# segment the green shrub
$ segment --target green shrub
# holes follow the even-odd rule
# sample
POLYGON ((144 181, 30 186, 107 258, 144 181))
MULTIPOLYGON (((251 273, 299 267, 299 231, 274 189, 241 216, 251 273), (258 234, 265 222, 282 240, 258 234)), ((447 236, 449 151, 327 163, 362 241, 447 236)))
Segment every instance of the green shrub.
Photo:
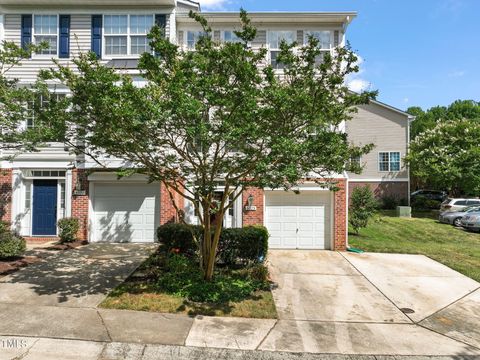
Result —
POLYGON ((349 221, 356 234, 358 234, 360 229, 366 227, 370 218, 375 214, 378 205, 375 199, 372 191, 368 185, 363 187, 356 187, 353 191, 351 197, 351 203, 349 211, 349 221))
POLYGON ((217 256, 220 262, 228 265, 232 265, 238 262, 246 263, 251 262, 255 263, 262 262, 266 257, 268 250, 268 241, 269 235, 267 229, 262 226, 248 226, 243 228, 233 228, 223 229, 220 238, 217 256))
POLYGON ((10 223, 5 221, 0 221, 0 234, 7 232, 11 231, 10 230, 10 223))
POLYGON ((417 210, 421 210, 438 209, 440 208, 441 202, 437 200, 429 199, 427 197, 421 196, 416 196, 412 202, 412 207, 417 210))
POLYGON ((17 257, 23 255, 26 249, 26 242, 23 238, 12 232, 8 231, 0 232, 0 259, 5 259, 17 257))
POLYGON ((198 240, 203 236, 203 229, 201 226, 189 225, 177 223, 170 223, 160 226, 157 230, 157 240, 161 243, 169 250, 173 249, 177 249, 184 254, 193 255, 197 252, 198 248, 194 240, 194 234, 198 240))
MULTIPOLYGON (((231 265, 238 263, 254 263, 261 262, 265 259, 268 249, 268 239, 269 235, 267 229, 261 226, 250 226, 241 228, 222 229, 217 254, 217 258, 222 264, 231 265)), ((157 231, 157 235, 158 241, 166 246, 167 250, 178 249, 181 254, 194 255, 198 250, 197 246, 193 239, 194 233, 199 241, 203 238, 203 228, 198 226, 172 223, 160 226, 157 231)))
MULTIPOLYGON (((267 283, 257 277, 261 270, 255 270, 245 271, 219 271, 212 281, 205 281, 195 261, 182 255, 170 254, 166 260, 164 272, 160 273, 155 285, 161 290, 176 296, 183 297, 190 301, 196 302, 217 303, 226 303, 230 301, 240 301, 249 297, 254 291, 268 287, 267 283)), ((259 267, 264 265, 255 265, 255 268, 259 267)))
POLYGON ((77 234, 80 227, 79 220, 76 218, 62 218, 57 223, 59 230, 59 236, 62 243, 70 242, 74 242, 77 238, 77 234))

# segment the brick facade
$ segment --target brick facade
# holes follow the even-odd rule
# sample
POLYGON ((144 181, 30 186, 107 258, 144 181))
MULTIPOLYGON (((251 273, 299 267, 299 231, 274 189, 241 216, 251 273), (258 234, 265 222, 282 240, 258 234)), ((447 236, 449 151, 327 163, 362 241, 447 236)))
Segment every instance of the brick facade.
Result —
POLYGON ((0 221, 12 222, 11 216, 12 212, 12 203, 11 205, 12 197, 12 188, 13 174, 12 169, 0 169, 0 221))
POLYGON ((242 206, 243 216, 242 218, 243 226, 254 225, 264 225, 264 190, 257 188, 248 188, 243 191, 242 197, 242 206), (253 202, 253 206, 256 206, 256 210, 252 211, 248 210, 245 210, 245 208, 248 204, 248 199, 251 194, 254 198, 253 202))
POLYGON ((71 210, 72 217, 79 219, 80 227, 79 231, 77 234, 79 240, 88 240, 89 221, 88 217, 89 205, 89 185, 87 175, 84 169, 74 169, 72 172, 72 187, 74 192, 77 181, 77 179, 80 178, 80 182, 83 190, 85 190, 85 195, 73 195, 72 198, 72 212, 71 210))
MULTIPOLYGON (((173 203, 170 195, 165 185, 161 182, 160 189, 160 225, 166 224, 168 223, 179 222, 178 214, 173 203)), ((172 190, 173 197, 178 209, 185 209, 185 198, 172 190)))
POLYGON ((348 233, 347 232, 347 196, 346 192, 347 180, 343 179, 339 179, 337 185, 337 187, 340 189, 334 193, 334 198, 333 211, 334 215, 333 238, 333 250, 338 251, 346 251, 348 233))
POLYGON ((377 199, 380 200, 385 197, 392 197, 398 200, 403 200, 407 201, 409 197, 409 189, 407 181, 401 181, 393 182, 349 182, 349 197, 352 193, 356 187, 369 186, 377 199))

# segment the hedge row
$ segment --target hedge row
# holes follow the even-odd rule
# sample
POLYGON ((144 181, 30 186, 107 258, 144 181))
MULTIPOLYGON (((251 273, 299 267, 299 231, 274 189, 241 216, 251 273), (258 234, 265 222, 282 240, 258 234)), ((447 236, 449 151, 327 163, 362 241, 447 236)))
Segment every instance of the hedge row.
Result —
MULTIPOLYGON (((267 229, 261 226, 250 226, 242 228, 234 228, 222 229, 217 254, 218 261, 227 265, 232 265, 237 263, 254 262, 261 262, 265 259, 268 249, 268 241, 269 235, 267 229)), ((180 253, 191 255, 195 255, 198 251, 198 247, 194 240, 194 235, 199 240, 203 238, 203 227, 199 226, 173 223, 160 226, 157 231, 157 237, 159 242, 166 246, 167 250, 178 249, 180 253)))

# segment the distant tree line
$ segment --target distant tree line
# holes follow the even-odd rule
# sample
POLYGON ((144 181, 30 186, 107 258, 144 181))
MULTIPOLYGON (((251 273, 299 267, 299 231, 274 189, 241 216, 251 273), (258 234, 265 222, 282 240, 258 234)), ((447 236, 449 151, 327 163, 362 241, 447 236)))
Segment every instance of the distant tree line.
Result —
POLYGON ((406 157, 411 166, 412 184, 412 189, 423 188, 446 190, 453 196, 480 196, 480 103, 472 100, 458 100, 447 106, 436 106, 425 111, 419 107, 411 107, 406 111, 417 118, 411 125, 411 135, 410 154, 406 157))

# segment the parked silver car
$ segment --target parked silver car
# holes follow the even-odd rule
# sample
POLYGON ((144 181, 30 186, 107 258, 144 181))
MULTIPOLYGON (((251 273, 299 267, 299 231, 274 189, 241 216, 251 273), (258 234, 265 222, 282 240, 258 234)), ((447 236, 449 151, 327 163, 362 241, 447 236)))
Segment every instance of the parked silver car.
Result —
POLYGON ((460 211, 469 206, 480 205, 480 199, 475 199, 455 198, 447 198, 441 205, 440 211, 443 212, 448 211, 452 212, 456 211, 460 211))
POLYGON ((480 231, 480 211, 476 211, 478 212, 472 212, 464 216, 461 221, 463 227, 468 230, 475 231, 480 231))
POLYGON ((462 217, 469 213, 474 212, 480 211, 480 206, 478 205, 474 205, 476 206, 469 206, 459 211, 453 211, 455 212, 447 211, 440 213, 439 217, 439 221, 442 223, 450 224, 459 227, 463 226, 462 225, 461 221, 462 217))

